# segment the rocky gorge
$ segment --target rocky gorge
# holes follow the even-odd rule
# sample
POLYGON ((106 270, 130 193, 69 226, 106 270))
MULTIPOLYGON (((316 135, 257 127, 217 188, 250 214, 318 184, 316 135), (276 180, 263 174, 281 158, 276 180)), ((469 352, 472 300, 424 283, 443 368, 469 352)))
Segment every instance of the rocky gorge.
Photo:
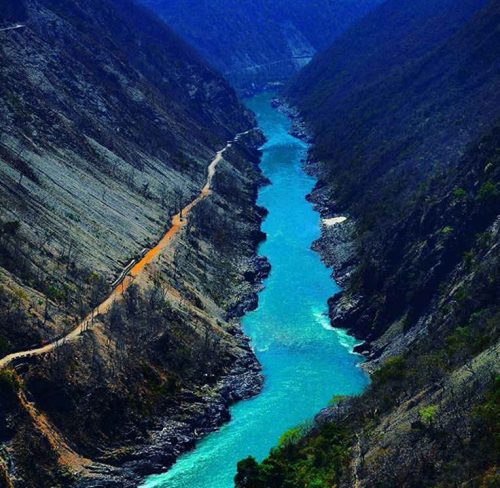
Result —
POLYGON ((350 353, 354 342, 346 334, 330 328, 327 313, 327 299, 339 289, 316 252, 311 250, 311 243, 320 236, 320 217, 305 197, 314 186, 315 179, 304 172, 303 163, 308 145, 293 135, 295 131, 284 107, 278 106, 271 93, 262 93, 247 100, 248 106, 255 112, 258 123, 267 140, 262 149, 261 169, 271 184, 260 189, 257 203, 269 210, 261 228, 268 236, 258 249, 260 253, 269 258, 272 270, 259 297, 259 307, 245 316, 242 322, 244 332, 248 335, 264 373, 264 383, 262 391, 256 398, 238 403, 231 408, 231 420, 219 430, 201 441, 194 450, 180 457, 171 469, 161 474, 146 477, 140 488, 201 486, 208 488, 228 488, 233 487, 237 461, 246 455, 263 458, 274 443, 278 441, 288 429, 294 429, 298 423, 305 422, 330 400, 332 395, 357 394, 366 385, 367 377, 359 367, 359 357, 350 353))
POLYGON ((500 163, 500 7, 494 0, 319 0, 314 2, 110 0, 3 0, 0 6, 0 487, 13 488, 197 488, 393 488, 489 488, 499 485, 500 163), (241 102, 236 91, 253 96, 241 102))
POLYGON ((264 237, 259 230, 262 213, 255 205, 255 192, 263 181, 255 167, 259 155, 247 143, 231 153, 231 162, 214 177, 214 196, 192 212, 189 231, 172 244, 173 251, 162 257, 125 295, 125 303, 115 306, 107 316, 97 317, 95 323, 79 341, 59 347, 51 354, 17 364, 18 386, 1 385, 5 394, 13 387, 20 399, 28 398, 36 412, 31 418, 24 413, 23 400, 4 403, 6 444, 5 475, 23 486, 60 483, 73 486, 136 486, 143 475, 168 468, 179 454, 192 447, 196 441, 228 420, 228 407, 236 401, 257 394, 262 386, 260 367, 239 327, 239 316, 255 306, 255 294, 268 270, 267 262, 255 256, 257 245, 264 237), (200 248, 212 252, 211 271, 200 265, 200 248), (36 473, 30 474, 25 455, 39 453, 36 473), (232 279, 216 274, 219 266, 225 268, 232 279), (146 319, 140 336, 132 330, 146 319), (229 244, 221 247, 221 241, 211 241, 213 235, 229 244), (50 450, 37 451, 47 441, 50 450), (57 432, 57 441, 52 442, 53 432, 57 432), (26 452, 20 443, 31 446, 26 452), (237 220, 229 209, 242 217, 237 220), (219 216, 207 218, 212 212, 219 216))

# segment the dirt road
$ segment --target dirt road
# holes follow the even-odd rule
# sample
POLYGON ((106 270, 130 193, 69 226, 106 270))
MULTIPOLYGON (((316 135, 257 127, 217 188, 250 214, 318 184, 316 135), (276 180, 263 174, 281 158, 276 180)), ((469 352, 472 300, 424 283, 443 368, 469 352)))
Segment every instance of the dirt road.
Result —
POLYGON ((63 337, 53 342, 40 347, 10 354, 0 360, 0 369, 4 368, 15 360, 43 354, 47 353, 67 342, 76 340, 81 334, 91 326, 95 317, 108 311, 116 300, 121 297, 134 280, 144 269, 149 264, 169 245, 172 239, 187 223, 186 218, 195 206, 210 195, 212 181, 216 171, 217 166, 223 158, 224 152, 228 149, 243 136, 255 130, 250 128, 250 130, 237 134, 233 140, 228 142, 226 146, 221 150, 217 152, 215 157, 208 167, 207 180, 199 195, 187 205, 177 214, 173 216, 171 227, 158 243, 158 244, 145 253, 143 257, 131 268, 129 272, 113 289, 109 296, 98 306, 74 329, 63 337))

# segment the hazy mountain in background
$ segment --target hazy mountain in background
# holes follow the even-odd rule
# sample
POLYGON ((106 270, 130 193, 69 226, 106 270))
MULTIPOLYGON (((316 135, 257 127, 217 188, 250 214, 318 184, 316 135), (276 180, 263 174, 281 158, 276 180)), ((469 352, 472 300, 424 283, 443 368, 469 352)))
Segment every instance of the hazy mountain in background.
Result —
POLYGON ((354 22, 382 0, 277 0, 272 2, 264 0, 138 0, 156 12, 174 29, 197 49, 211 64, 219 69, 229 81, 239 88, 247 88, 254 84, 259 87, 267 82, 284 81, 306 64, 318 50, 325 48, 354 22))

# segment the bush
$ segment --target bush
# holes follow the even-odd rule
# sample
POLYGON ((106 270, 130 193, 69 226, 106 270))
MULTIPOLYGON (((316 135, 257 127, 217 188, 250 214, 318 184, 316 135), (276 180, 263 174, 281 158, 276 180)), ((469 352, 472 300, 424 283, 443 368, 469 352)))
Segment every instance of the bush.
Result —
POLYGON ((452 356, 466 348, 470 341, 472 337, 471 331, 469 327, 457 327, 454 332, 445 339, 446 343, 446 351, 449 356, 452 356))
POLYGON ((452 234, 454 232, 454 228, 451 226, 445 226, 445 227, 441 229, 441 234, 445 235, 446 236, 452 234))
POLYGON ((492 235, 488 232, 483 232, 485 233, 480 233, 476 235, 476 239, 478 246, 482 249, 486 249, 490 246, 492 238, 492 235))
POLYGON ((258 488, 262 486, 262 482, 260 474, 260 467, 254 457, 249 456, 245 459, 238 462, 237 467, 237 473, 235 477, 235 486, 242 488, 258 488))
POLYGON ((21 384, 18 376, 14 370, 10 369, 4 369, 0 371, 0 392, 3 394, 14 393, 20 390, 21 384))
POLYGON ((343 395, 335 395, 329 400, 328 405, 329 406, 333 406, 337 405, 342 402, 350 398, 349 396, 343 395))
POLYGON ((473 252, 471 251, 466 251, 463 256, 464 262, 467 269, 470 269, 475 263, 475 257, 473 252))
POLYGON ((478 193, 478 199, 483 202, 487 203, 492 202, 496 200, 500 197, 500 192, 497 184, 489 180, 482 185, 478 193))
POLYGON ((474 416, 481 421, 484 429, 487 434, 492 437, 495 444, 495 449, 497 453, 500 452, 500 376, 496 376, 491 385, 486 395, 483 403, 474 409, 474 416))
POLYGON ((295 427, 288 430, 283 433, 280 438, 278 443, 278 447, 284 447, 298 442, 302 436, 302 429, 299 425, 299 427, 295 427))
POLYGON ((435 419, 438 409, 439 408, 435 405, 430 405, 426 407, 421 408, 419 412, 420 420, 426 425, 431 425, 435 419))
MULTIPOLYGON (((238 473, 235 479, 236 487, 241 488, 267 488, 277 486, 292 488, 329 488, 334 486, 349 456, 349 449, 352 440, 349 432, 335 423, 326 423, 315 430, 314 435, 307 435, 294 444, 286 444, 272 450, 270 456, 259 465, 252 456, 238 462, 238 473)), ((291 430, 293 436, 303 429, 301 428, 291 430)))
POLYGON ((50 285, 46 290, 46 294, 49 299, 53 300, 58 302, 63 300, 65 295, 63 289, 55 285, 50 285))
POLYGON ((457 200, 462 200, 466 198, 467 198, 467 192, 462 188, 458 187, 454 189, 452 193, 454 199, 457 200))
POLYGON ((402 380, 405 376, 406 360, 401 356, 396 356, 389 359, 377 370, 373 373, 372 378, 374 384, 382 384, 386 383, 390 381, 402 380))
POLYGON ((310 422, 305 422, 297 426, 289 429, 284 433, 281 436, 278 443, 278 447, 284 447, 296 444, 310 432, 312 426, 310 422))

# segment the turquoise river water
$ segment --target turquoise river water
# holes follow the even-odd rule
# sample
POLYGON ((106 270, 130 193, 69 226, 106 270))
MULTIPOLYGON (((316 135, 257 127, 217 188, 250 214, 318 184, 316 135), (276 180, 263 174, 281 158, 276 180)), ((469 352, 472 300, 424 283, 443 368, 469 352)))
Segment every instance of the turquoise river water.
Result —
POLYGON ((259 125, 268 140, 263 147, 262 170, 273 184, 260 189, 258 204, 270 211, 262 227, 268 238, 261 246, 259 253, 269 258, 273 269, 259 297, 259 306, 257 310, 246 315, 243 320, 244 331, 251 339, 265 377, 264 390, 257 397, 237 404, 231 408, 231 421, 200 442, 193 451, 181 457, 168 472, 147 478, 141 488, 232 488, 237 462, 251 454, 261 461, 286 430, 311 418, 326 405, 333 395, 356 394, 367 384, 367 378, 359 367, 359 357, 350 353, 355 341, 342 331, 331 329, 327 315, 327 299, 339 290, 318 254, 311 250, 311 243, 320 236, 320 216, 305 199, 316 181, 302 170, 302 162, 306 155, 308 145, 289 134, 290 122, 286 116, 270 106, 271 94, 258 94, 246 103, 256 114, 259 125))

